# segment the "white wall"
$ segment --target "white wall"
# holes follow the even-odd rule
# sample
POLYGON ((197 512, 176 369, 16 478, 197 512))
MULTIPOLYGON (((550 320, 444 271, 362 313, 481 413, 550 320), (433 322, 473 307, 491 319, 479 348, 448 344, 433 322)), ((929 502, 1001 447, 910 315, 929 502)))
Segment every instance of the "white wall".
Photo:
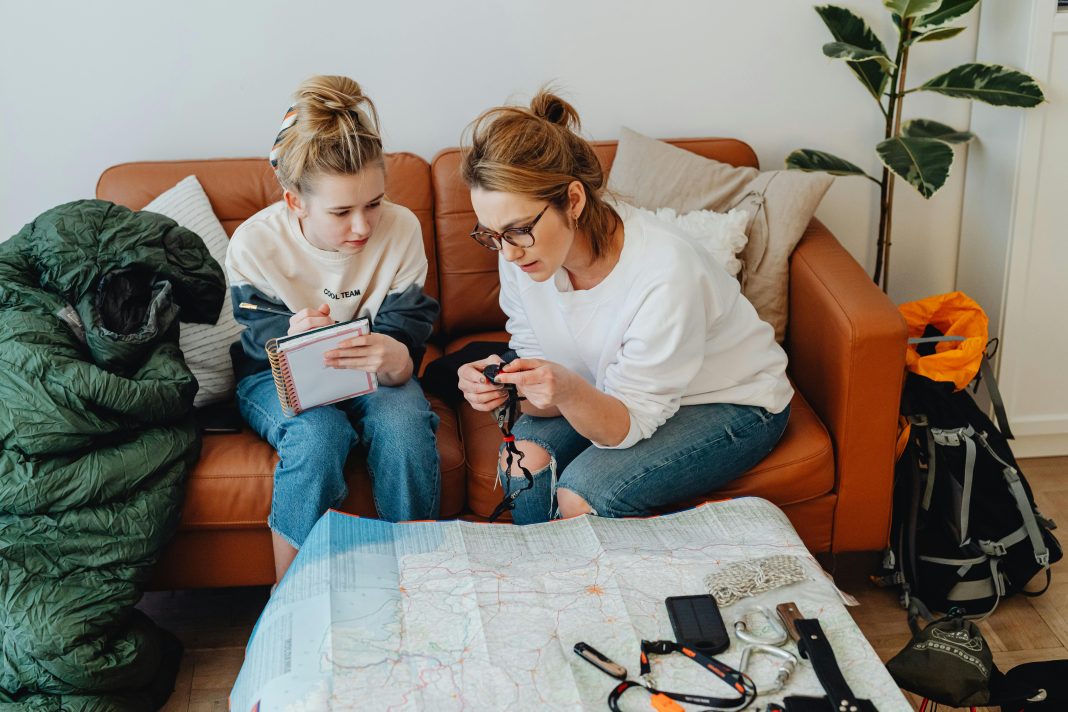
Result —
MULTIPOLYGON (((6 237, 49 206, 93 194, 96 178, 107 166, 124 161, 259 155, 267 153, 293 88, 310 73, 345 73, 361 82, 380 108, 388 150, 405 150, 430 158, 438 149, 456 144, 462 129, 481 109, 512 99, 526 99, 544 80, 556 80, 579 110, 589 138, 615 139, 622 124, 657 137, 722 135, 743 138, 755 148, 764 167, 779 167, 792 148, 809 147, 833 151, 874 172, 880 168, 872 148, 882 135, 881 114, 845 66, 822 57, 820 46, 831 38, 809 2, 801 0, 558 0, 497 2, 493 0, 262 2, 104 0, 81 4, 42 0, 6 4, 0 40, 0 234, 6 237)), ((928 203, 901 184, 895 222, 891 295, 900 301, 952 289, 956 264, 965 156, 961 153, 948 185, 928 203)), ((868 180, 838 179, 817 213, 869 271, 873 263, 878 191, 868 180)), ((975 56, 975 12, 966 32, 954 40, 918 46, 908 69, 914 84, 975 56)), ((910 95, 906 112, 967 128, 968 103, 934 96, 910 95)), ((892 25, 879 0, 837 0, 868 18, 885 42, 892 38, 892 25)))
POLYGON ((1063 197, 1068 180, 1068 102, 1068 12, 1058 13, 1055 0, 1038 0, 1024 9, 1013 0, 987 0, 982 7, 983 23, 977 49, 981 61, 995 57, 1012 60, 1039 80, 1048 102, 1035 110, 1007 114, 979 104, 973 108, 973 126, 987 138, 983 145, 973 149, 967 172, 957 284, 981 303, 990 318, 990 335, 1000 337, 998 376, 1015 441, 1012 448, 1017 457, 1068 455, 1068 381, 1063 374, 1068 352, 1068 288, 1063 275, 1068 259, 1068 241, 1064 240, 1068 223, 1068 206, 1063 197))

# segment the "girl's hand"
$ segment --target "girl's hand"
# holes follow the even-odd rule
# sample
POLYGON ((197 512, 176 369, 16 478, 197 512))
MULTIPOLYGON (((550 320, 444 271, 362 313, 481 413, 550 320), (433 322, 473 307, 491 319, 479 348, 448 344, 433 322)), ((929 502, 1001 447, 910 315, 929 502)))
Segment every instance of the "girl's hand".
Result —
POLYGON ((330 308, 328 304, 324 303, 316 309, 302 309, 291 317, 288 335, 295 335, 316 328, 332 325, 336 322, 329 316, 330 312, 330 308))
POLYGON ((491 364, 502 364, 502 359, 496 355, 492 355, 484 359, 463 365, 458 370, 458 385, 468 403, 477 411, 490 411, 506 402, 507 396, 506 390, 488 381, 482 372, 485 367, 491 364))
POLYGON ((357 369, 386 376, 387 381, 406 370, 410 360, 407 348, 397 340, 385 334, 372 332, 367 334, 350 338, 340 343, 339 348, 324 353, 324 363, 327 367, 357 369))
POLYGON ((521 358, 513 361, 504 366, 496 379, 498 383, 511 383, 516 385, 520 395, 525 397, 532 406, 539 409, 557 408, 575 394, 578 376, 567 368, 553 362, 542 359, 530 358, 521 358))

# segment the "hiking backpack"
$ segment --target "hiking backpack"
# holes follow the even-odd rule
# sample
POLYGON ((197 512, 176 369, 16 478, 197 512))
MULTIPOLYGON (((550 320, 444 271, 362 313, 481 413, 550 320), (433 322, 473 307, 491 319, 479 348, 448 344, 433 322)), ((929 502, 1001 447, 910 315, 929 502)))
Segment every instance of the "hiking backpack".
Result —
MULTIPOLYGON (((981 350, 973 372, 977 389, 979 378, 987 383, 1001 428, 997 428, 962 386, 959 372, 955 380, 933 380, 916 371, 939 375, 928 365, 926 370, 913 365, 936 353, 935 343, 965 340, 961 335, 942 335, 937 318, 919 326, 922 335, 910 339, 910 370, 906 375, 901 407, 904 446, 895 468, 890 544, 884 559, 882 575, 872 578, 879 585, 901 585, 903 605, 914 615, 960 608, 970 617, 991 613, 1000 599, 1016 592, 1039 596, 1050 584, 1050 564, 1062 558, 1061 547, 1051 532, 1056 526, 1038 511, 1030 488, 1006 441, 1011 436, 986 354, 981 350), (1045 585, 1040 591, 1025 591, 1023 587, 1039 573, 1044 573, 1045 585)), ((906 307, 901 305, 912 334, 916 331, 906 307)), ((957 293, 944 297, 962 298, 981 313, 978 306, 957 293)), ((981 338, 985 349, 985 314, 981 338)))

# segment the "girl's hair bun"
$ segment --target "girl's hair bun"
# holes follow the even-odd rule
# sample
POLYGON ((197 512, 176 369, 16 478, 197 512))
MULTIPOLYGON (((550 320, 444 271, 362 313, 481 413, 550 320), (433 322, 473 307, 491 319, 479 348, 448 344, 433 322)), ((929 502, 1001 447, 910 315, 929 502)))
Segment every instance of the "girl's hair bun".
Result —
POLYGON ((368 163, 382 164, 382 146, 376 109, 370 98, 364 94, 359 84, 349 77, 317 75, 303 81, 294 94, 294 103, 276 140, 270 157, 278 178, 284 187, 302 192, 308 191, 311 178, 324 173, 350 175, 357 173, 368 163))

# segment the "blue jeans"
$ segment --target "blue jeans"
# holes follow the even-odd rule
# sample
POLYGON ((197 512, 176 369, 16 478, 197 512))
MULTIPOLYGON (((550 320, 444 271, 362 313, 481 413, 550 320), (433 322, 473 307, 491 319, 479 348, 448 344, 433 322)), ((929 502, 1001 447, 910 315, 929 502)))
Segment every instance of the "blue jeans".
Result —
MULTIPOLYGON (((555 505, 555 488, 565 488, 582 497, 599 517, 648 516, 659 508, 711 492, 751 469, 773 449, 785 430, 791 408, 774 415, 762 407, 725 404, 684 405, 650 437, 622 450, 596 448, 562 417, 542 418, 524 415, 516 422, 513 432, 517 441, 529 441, 542 447, 550 454, 551 464, 533 473, 534 487, 518 495, 512 519, 518 524, 543 522, 558 516, 555 505), (552 470, 555 465, 557 480, 554 487, 552 470)), ((524 487, 527 482, 516 465, 512 467, 511 489, 524 487)), ((498 476, 503 484, 505 475, 499 468, 498 476)))
POLYGON ((269 527, 298 549, 317 520, 327 509, 338 506, 348 494, 343 467, 352 448, 361 442, 366 448, 367 466, 371 476, 375 506, 380 517, 392 521, 436 519, 440 510, 440 466, 435 434, 439 421, 414 378, 396 387, 380 386, 377 391, 348 401, 312 408, 292 418, 283 415, 270 370, 244 377, 236 387, 239 410, 251 428, 275 448, 280 458, 275 470, 269 527))

